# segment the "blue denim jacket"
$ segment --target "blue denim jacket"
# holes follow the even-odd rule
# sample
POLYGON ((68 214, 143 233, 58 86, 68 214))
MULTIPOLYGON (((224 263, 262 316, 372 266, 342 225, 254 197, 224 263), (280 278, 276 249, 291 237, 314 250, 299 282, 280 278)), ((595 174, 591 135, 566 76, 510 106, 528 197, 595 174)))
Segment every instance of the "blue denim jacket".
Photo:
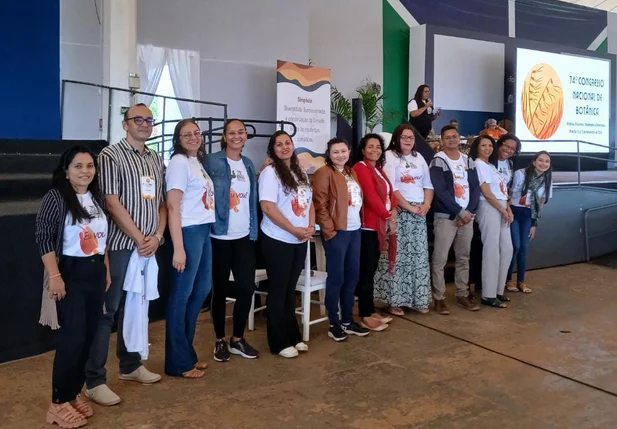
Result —
MULTIPOLYGON (((215 193, 215 204, 216 220, 212 227, 211 233, 215 235, 226 235, 228 230, 230 200, 231 176, 231 170, 227 161, 226 152, 222 149, 221 151, 208 155, 203 162, 204 168, 213 181, 215 193)), ((251 160, 244 156, 240 156, 247 170, 250 181, 250 196, 249 200, 250 212, 250 239, 256 242, 258 235, 258 216, 257 212, 258 196, 258 189, 255 169, 251 160)))

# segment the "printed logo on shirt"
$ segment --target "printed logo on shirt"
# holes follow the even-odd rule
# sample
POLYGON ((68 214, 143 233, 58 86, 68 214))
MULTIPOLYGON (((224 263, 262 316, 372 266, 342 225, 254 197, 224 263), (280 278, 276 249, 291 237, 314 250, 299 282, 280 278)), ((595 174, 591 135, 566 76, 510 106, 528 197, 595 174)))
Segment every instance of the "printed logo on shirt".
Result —
POLYGON ((500 186, 500 190, 504 196, 507 196, 507 190, 503 179, 501 179, 499 184, 500 186))
POLYGON ((205 188, 205 190, 202 196, 202 201, 206 210, 214 210, 214 192, 213 190, 209 188, 205 188))
POLYGON ((454 184, 454 193, 456 198, 462 199, 466 199, 465 197, 466 191, 466 187, 456 182, 454 184))
POLYGON ((240 200, 239 196, 233 188, 230 188, 230 211, 232 210, 237 213, 239 212, 240 200))
POLYGON ((305 210, 310 204, 309 190, 305 186, 300 186, 297 191, 297 195, 291 200, 291 205, 292 211, 295 216, 299 217, 306 218, 305 210))
POLYGON ((403 173, 399 179, 401 183, 411 184, 415 184, 416 183, 416 179, 411 175, 406 173, 403 173))
POLYGON ((231 174, 232 182, 235 180, 242 182, 246 182, 246 178, 241 170, 233 170, 233 168, 231 174))
MULTIPOLYGON (((80 247, 84 254, 89 256, 97 253, 98 241, 97 236, 92 229, 88 226, 79 226, 83 230, 79 233, 80 247)), ((98 233, 103 239, 105 235, 102 231, 98 233)))

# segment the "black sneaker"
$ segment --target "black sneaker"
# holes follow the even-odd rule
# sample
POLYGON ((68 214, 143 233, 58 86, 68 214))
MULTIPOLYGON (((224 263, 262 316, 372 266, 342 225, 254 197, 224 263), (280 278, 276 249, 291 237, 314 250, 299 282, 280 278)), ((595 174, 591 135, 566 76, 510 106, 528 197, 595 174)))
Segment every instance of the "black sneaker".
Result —
POLYGON ((229 351, 227 342, 223 339, 216 341, 214 352, 214 360, 220 362, 225 362, 229 361, 231 356, 229 351))
POLYGON ((336 324, 338 325, 330 326, 328 334, 329 337, 338 342, 347 339, 347 335, 340 324, 336 324))
POLYGON ((344 324, 343 323, 342 327, 346 334, 351 334, 363 337, 369 335, 370 331, 368 328, 366 328, 362 327, 355 322, 352 321, 352 322, 346 325, 344 324))
POLYGON ((252 347, 244 338, 243 338, 238 341, 234 341, 230 339, 229 347, 229 351, 233 354, 239 355, 245 358, 250 359, 254 359, 259 357, 259 352, 252 347))

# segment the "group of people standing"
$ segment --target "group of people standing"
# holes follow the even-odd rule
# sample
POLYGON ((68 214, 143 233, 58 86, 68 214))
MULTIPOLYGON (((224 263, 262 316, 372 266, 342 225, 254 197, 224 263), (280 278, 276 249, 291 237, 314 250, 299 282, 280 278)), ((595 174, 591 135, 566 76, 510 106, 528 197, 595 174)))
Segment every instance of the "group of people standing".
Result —
MULTIPOLYGON (((94 410, 80 394, 85 382, 85 396, 100 405, 114 405, 122 400, 107 386, 106 365, 111 332, 115 316, 118 321, 117 355, 120 362, 120 379, 147 384, 158 382, 162 377, 147 370, 140 360, 148 354, 126 342, 127 335, 144 335, 143 327, 125 326, 124 302, 140 272, 144 283, 152 282, 151 272, 157 273, 155 254, 164 241, 164 232, 168 226, 173 248, 171 285, 166 314, 165 373, 191 379, 204 377, 207 366, 193 346, 197 317, 211 290, 211 315, 216 336, 213 352, 215 361, 228 362, 233 354, 254 360, 260 353, 245 340, 244 331, 252 302, 259 240, 269 282, 267 301, 267 335, 270 352, 290 359, 309 349, 302 341, 296 314, 296 286, 304 266, 308 243, 319 225, 327 262, 326 304, 330 325, 328 336, 337 341, 385 330, 393 318, 376 312, 374 300, 385 302, 391 315, 403 315, 406 307, 426 314, 433 299, 437 313, 446 314, 444 268, 452 243, 456 254, 457 303, 469 310, 478 310, 468 287, 469 257, 474 218, 479 224, 484 245, 482 303, 500 308, 507 301, 502 288, 526 290, 524 272, 527 244, 532 237, 543 205, 551 194, 549 154, 540 152, 526 170, 500 174, 502 147, 518 140, 509 134, 496 143, 489 137, 479 137, 472 147, 471 158, 459 152, 459 137, 455 127, 444 127, 441 134, 445 149, 429 163, 416 151, 414 126, 402 123, 387 144, 379 134, 366 134, 358 148, 358 162, 353 164, 349 142, 335 137, 326 144, 326 164, 309 177, 299 164, 291 135, 281 130, 271 136, 267 149, 268 161, 260 173, 242 152, 248 137, 244 122, 234 119, 225 122, 220 152, 205 156, 201 130, 193 120, 179 121, 173 134, 173 153, 166 170, 160 156, 146 145, 155 120, 147 106, 139 103, 126 111, 123 123, 127 138, 105 148, 97 157, 85 146, 73 146, 63 154, 37 217, 36 238, 45 269, 41 322, 59 330, 53 374, 52 402, 47 413, 47 421, 68 428, 84 426, 94 410), (234 283, 233 333, 228 338, 225 331, 227 297, 231 295, 230 274, 234 283), (426 217, 433 207, 435 246, 430 265, 426 217), (518 283, 511 283, 512 242, 518 263, 518 283), (359 322, 353 320, 354 296, 358 296, 359 322)), ((129 317, 131 326, 140 317, 129 317)))

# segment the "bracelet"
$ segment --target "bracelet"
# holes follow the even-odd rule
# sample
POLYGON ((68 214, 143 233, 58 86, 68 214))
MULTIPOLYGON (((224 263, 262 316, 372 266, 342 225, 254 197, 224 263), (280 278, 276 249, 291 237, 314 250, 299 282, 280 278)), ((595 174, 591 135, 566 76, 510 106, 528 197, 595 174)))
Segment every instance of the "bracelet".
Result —
POLYGON ((47 278, 52 279, 57 278, 62 276, 60 275, 62 274, 58 273, 56 274, 52 275, 54 276, 50 276, 47 278))

